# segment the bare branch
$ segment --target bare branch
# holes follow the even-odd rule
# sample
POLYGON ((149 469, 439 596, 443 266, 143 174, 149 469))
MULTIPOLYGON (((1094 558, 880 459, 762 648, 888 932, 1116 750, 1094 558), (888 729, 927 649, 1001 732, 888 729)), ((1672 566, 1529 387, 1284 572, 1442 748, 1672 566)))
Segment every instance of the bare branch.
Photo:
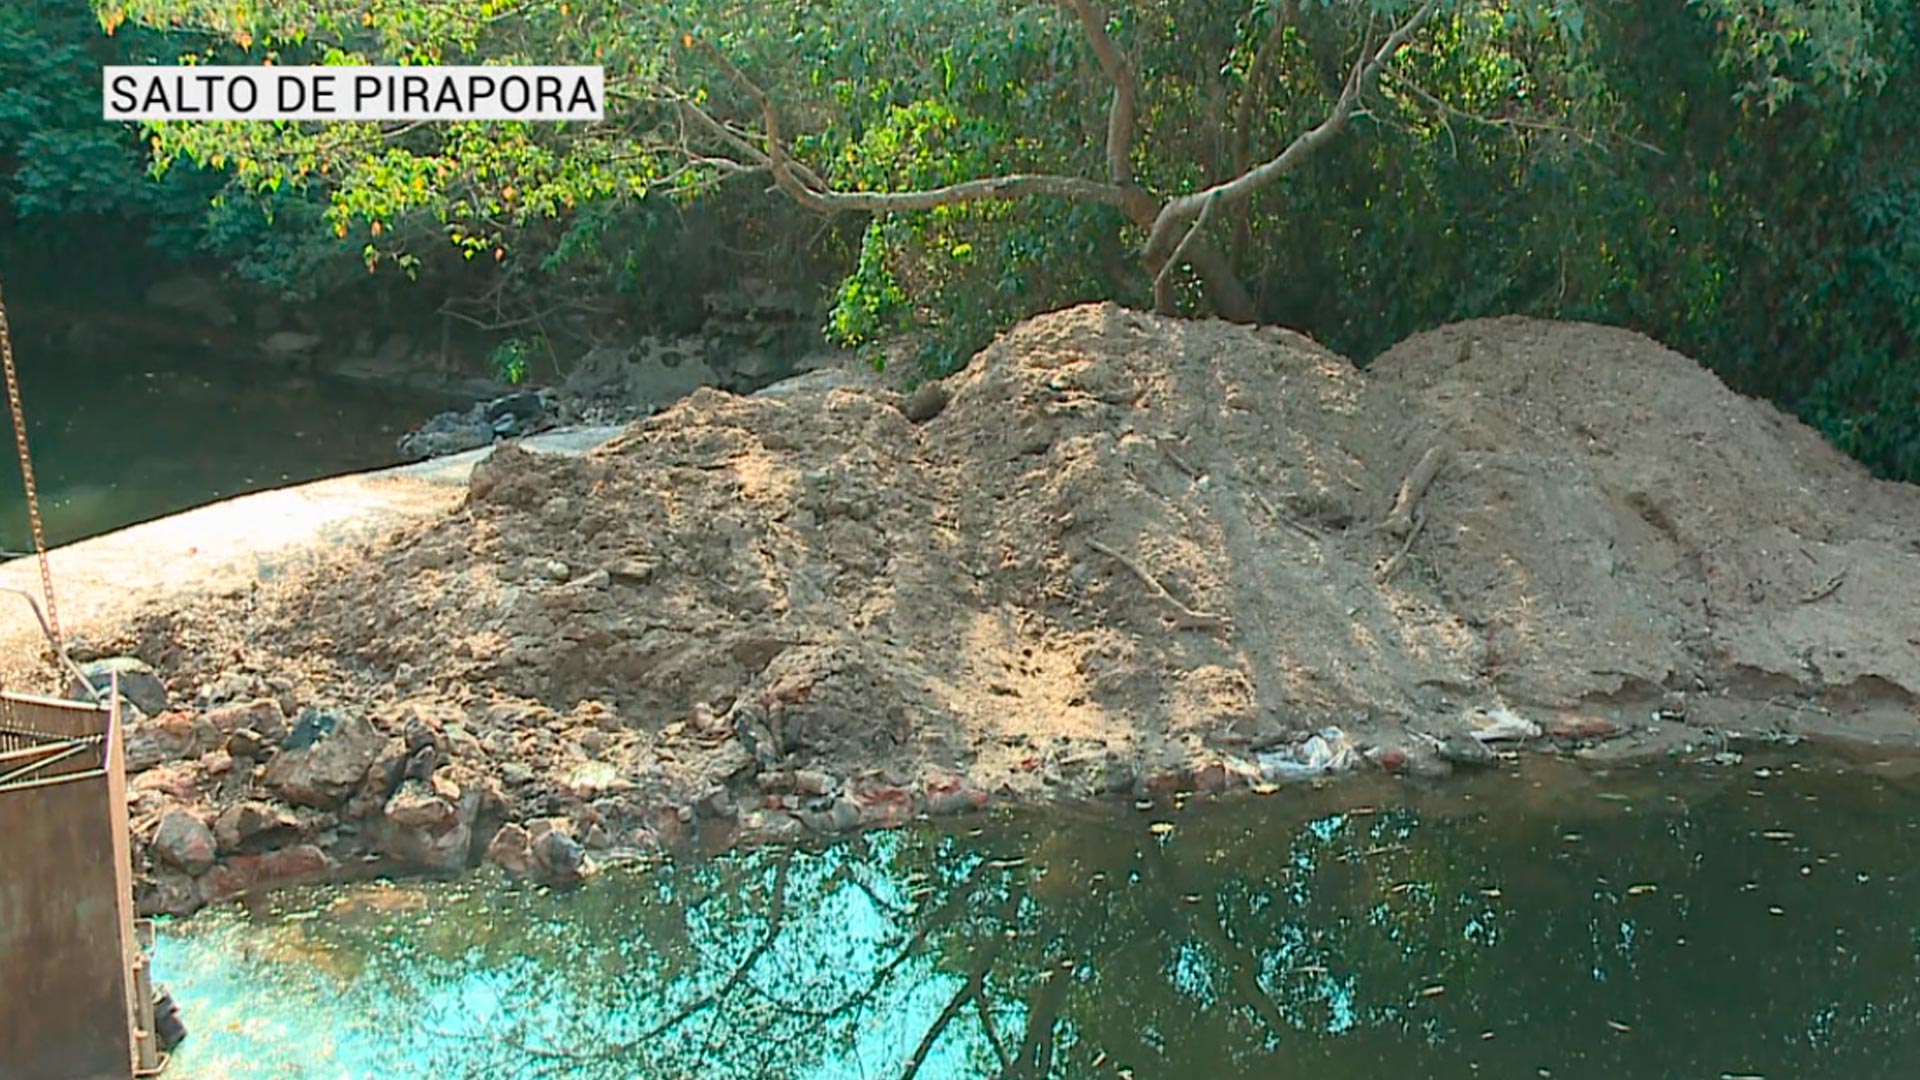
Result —
POLYGON ((1170 283, 1170 272, 1181 262, 1206 223, 1219 199, 1217 195, 1208 200, 1184 236, 1154 277, 1153 288, 1158 314, 1171 316, 1176 314, 1170 283))
POLYGON ((1665 151, 1660 147, 1617 131, 1588 132, 1547 121, 1517 117, 1494 117, 1463 110, 1434 95, 1408 76, 1391 72, 1394 85, 1404 87, 1434 108, 1444 124, 1448 116, 1457 117, 1483 126, 1506 131, 1517 136, 1521 131, 1534 131, 1563 137, 1605 152, 1608 139, 1616 139, 1632 147, 1664 156, 1665 151))
POLYGON ((1102 69, 1114 85, 1114 96, 1109 112, 1106 149, 1110 182, 1123 187, 1133 184, 1131 157, 1137 119, 1138 86, 1132 63, 1107 32, 1105 13, 1088 0, 1062 0, 1075 14, 1102 69))
POLYGON ((1342 132, 1353 115, 1359 99, 1435 10, 1438 0, 1427 0, 1371 54, 1363 53, 1333 107, 1318 125, 1296 137, 1280 154, 1230 180, 1167 201, 1153 224, 1146 249, 1149 262, 1172 243, 1173 229, 1197 216, 1213 197, 1229 203, 1239 202, 1290 172, 1342 132))
POLYGON ((1126 193, 1120 186, 1069 176, 1050 174, 1017 174, 971 180, 937 188, 897 192, 834 192, 815 177, 810 184, 786 155, 778 112, 770 96, 710 42, 701 41, 702 50, 760 107, 766 145, 765 154, 776 185, 800 204, 821 213, 859 211, 888 213, 920 210, 984 200, 1011 200, 1033 195, 1047 195, 1124 206, 1126 193))

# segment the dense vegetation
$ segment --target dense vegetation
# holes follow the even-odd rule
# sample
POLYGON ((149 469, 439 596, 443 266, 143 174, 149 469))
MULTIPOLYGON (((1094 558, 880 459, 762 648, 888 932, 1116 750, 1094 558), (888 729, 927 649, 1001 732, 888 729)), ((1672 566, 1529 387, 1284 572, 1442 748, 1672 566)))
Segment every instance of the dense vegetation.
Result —
POLYGON ((197 249, 246 279, 308 301, 374 280, 405 296, 482 295, 502 335, 549 334, 556 310, 627 327, 685 323, 703 287, 745 276, 820 283, 825 334, 855 346, 913 330, 933 368, 950 367, 1014 318, 1096 297, 1293 324, 1363 360, 1413 330, 1468 316, 1517 312, 1629 324, 1707 361, 1734 385, 1792 408, 1885 476, 1920 477, 1920 20, 1908 0, 1254 0, 1237 5, 1023 0, 826 0, 790 5, 592 0, 300 0, 99 0, 90 26, 76 3, 35 0, 0 11, 0 66, 26 75, 0 89, 0 236, 105 213, 174 255, 197 249), (172 125, 116 133, 99 125, 91 63, 166 52, 221 62, 573 62, 606 64, 612 91, 608 122, 594 125, 172 125), (945 186, 1015 174, 1020 197, 957 201, 945 186), (1284 157, 1262 183, 1219 188, 1284 157), (1328 138, 1282 153, 1323 120, 1328 138))

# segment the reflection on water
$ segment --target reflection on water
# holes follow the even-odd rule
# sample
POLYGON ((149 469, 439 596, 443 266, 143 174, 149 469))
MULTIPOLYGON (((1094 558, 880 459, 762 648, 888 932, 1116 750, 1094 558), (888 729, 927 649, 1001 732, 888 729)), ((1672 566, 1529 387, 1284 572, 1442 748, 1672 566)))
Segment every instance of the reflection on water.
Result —
MULTIPOLYGON (((21 349, 17 358, 49 543, 61 544, 236 494, 393 463, 397 436, 443 406, 440 400, 409 392, 369 389, 251 369, 244 363, 152 354, 97 357, 21 349)), ((23 498, 12 446, 11 417, 6 415, 0 482, 0 549, 19 553, 29 545, 23 498)))
POLYGON ((1913 868, 1920 795, 1909 783, 1752 762, 1709 774, 1592 776, 1556 765, 1425 796, 1355 784, 1215 805, 994 818, 979 828, 878 833, 814 851, 768 850, 609 873, 569 896, 489 884, 366 886, 282 895, 272 911, 210 913, 164 931, 155 962, 193 1031, 175 1066, 190 1078, 491 1077, 1323 1077, 1888 1077, 1920 1075, 1920 889, 1913 868))

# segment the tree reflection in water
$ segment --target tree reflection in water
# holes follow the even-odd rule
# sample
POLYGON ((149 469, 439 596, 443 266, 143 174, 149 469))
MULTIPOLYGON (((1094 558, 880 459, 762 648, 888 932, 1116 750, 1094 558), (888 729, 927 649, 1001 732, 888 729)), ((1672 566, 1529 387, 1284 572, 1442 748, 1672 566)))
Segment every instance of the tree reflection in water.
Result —
POLYGON ((1915 886, 1906 855, 1919 814, 1910 787, 1864 778, 1841 780, 1783 770, 1689 779, 1563 775, 1490 793, 1462 785, 1404 805, 1407 794, 1348 785, 1211 808, 1000 818, 971 829, 873 834, 816 850, 759 850, 701 862, 614 871, 569 896, 476 883, 294 894, 272 917, 203 916, 165 942, 161 966, 198 1034, 179 1062, 196 1076, 747 1077, 1416 1076, 1899 1075, 1920 1061, 1920 1038, 1906 1021, 1917 1002, 1915 886))

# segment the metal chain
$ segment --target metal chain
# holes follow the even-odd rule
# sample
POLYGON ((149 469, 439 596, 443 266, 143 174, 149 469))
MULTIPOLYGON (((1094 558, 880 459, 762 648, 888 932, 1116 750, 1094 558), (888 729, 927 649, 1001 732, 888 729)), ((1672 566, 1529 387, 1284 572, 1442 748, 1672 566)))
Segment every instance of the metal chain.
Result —
POLYGON ((35 478, 4 301, 0 295, 0 361, 3 361, 8 402, 12 417, 18 457, 22 475, 32 539, 39 566, 49 629, 56 654, 61 654, 64 644, 57 609, 35 478))

